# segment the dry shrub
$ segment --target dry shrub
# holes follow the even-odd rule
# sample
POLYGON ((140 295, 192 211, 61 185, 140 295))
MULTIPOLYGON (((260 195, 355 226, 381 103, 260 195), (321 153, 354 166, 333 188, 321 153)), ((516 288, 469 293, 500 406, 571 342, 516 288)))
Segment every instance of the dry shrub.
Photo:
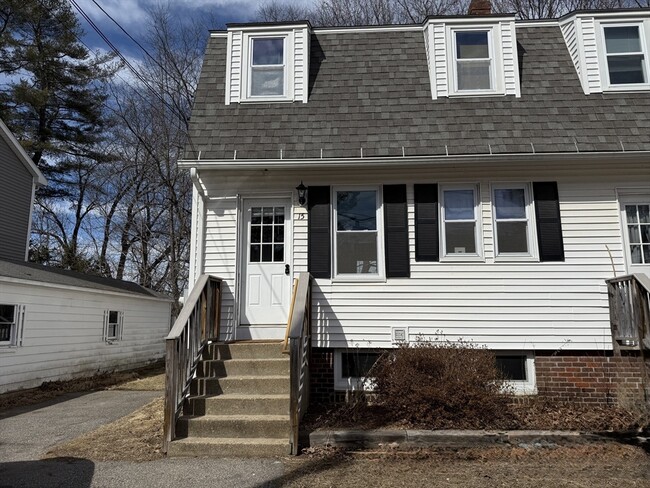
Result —
POLYGON ((383 354, 369 373, 374 380, 378 401, 397 419, 428 428, 483 428, 509 424, 509 410, 510 394, 504 386, 501 372, 497 367, 494 353, 462 341, 456 343, 420 341, 383 354))

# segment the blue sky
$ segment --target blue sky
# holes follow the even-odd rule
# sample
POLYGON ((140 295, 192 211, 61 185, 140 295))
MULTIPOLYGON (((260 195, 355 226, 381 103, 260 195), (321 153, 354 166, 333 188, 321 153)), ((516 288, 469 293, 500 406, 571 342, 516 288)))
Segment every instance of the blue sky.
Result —
MULTIPOLYGON (((173 15, 182 17, 215 19, 210 28, 224 28, 226 23, 233 22, 242 22, 254 20, 257 7, 261 0, 171 0, 164 2, 157 0, 97 0, 104 10, 123 26, 135 39, 142 40, 144 30, 147 17, 147 9, 161 4, 168 5, 173 15)), ((96 5, 90 0, 77 0, 78 4, 99 27, 104 33, 125 55, 136 58, 142 58, 142 53, 96 5)), ((90 47, 107 51, 108 47, 86 22, 85 20, 78 16, 86 33, 85 43, 90 47)), ((296 3, 309 3, 311 0, 296 0, 296 3)))

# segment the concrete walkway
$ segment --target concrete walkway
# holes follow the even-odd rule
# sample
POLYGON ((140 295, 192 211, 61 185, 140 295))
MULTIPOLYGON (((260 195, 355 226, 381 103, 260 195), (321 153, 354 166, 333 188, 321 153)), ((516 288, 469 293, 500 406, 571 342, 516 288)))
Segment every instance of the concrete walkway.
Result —
POLYGON ((223 487, 267 487, 283 475, 283 465, 279 460, 195 459, 164 459, 146 463, 124 462, 95 462, 85 459, 42 459, 45 453, 54 446, 116 420, 134 411, 160 396, 162 392, 109 390, 89 393, 68 394, 44 403, 10 410, 0 413, 0 488, 16 487, 66 487, 75 488, 98 487, 164 487, 185 485, 223 487))

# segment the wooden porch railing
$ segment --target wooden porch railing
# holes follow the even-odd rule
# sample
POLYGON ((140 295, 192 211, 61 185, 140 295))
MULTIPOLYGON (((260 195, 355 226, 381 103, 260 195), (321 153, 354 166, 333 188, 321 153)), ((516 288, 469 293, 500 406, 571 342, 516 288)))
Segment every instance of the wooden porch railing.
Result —
POLYGON ((642 355, 645 349, 650 349, 650 279, 644 274, 637 273, 607 280, 612 336, 614 350, 618 353, 622 350, 641 350, 642 355))
POLYGON ((299 452, 299 432, 300 424, 309 404, 310 374, 309 370, 311 361, 311 275, 307 273, 300 273, 295 294, 295 299, 288 338, 288 345, 290 357, 290 438, 291 454, 296 456, 299 452))
POLYGON ((196 283, 166 339, 166 371, 163 451, 167 452, 169 444, 175 437, 175 425, 183 406, 184 401, 189 392, 190 383, 193 378, 203 350, 209 340, 218 340, 221 308, 221 278, 206 275, 202 275, 196 283))

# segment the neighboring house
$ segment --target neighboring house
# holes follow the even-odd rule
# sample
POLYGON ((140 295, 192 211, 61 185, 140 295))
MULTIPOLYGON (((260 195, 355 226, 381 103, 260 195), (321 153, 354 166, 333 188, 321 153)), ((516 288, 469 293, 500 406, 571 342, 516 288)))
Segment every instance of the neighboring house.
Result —
POLYGON ((121 370, 143 366, 159 360, 164 356, 164 338, 169 331, 172 301, 134 283, 61 270, 26 262, 35 188, 48 183, 1 120, 0 122, 0 221, 3 230, 0 242, 0 393, 13 390, 38 386, 45 381, 65 379, 107 371, 121 370))
POLYGON ((611 330, 607 279, 632 273, 650 274, 650 9, 574 13, 552 20, 518 21, 511 15, 431 17, 419 25, 313 28, 306 22, 270 24, 233 24, 210 35, 191 121, 191 141, 181 166, 191 169, 194 184, 191 283, 204 273, 222 277, 221 339, 282 339, 289 310, 293 277, 304 270, 312 274, 312 401, 325 401, 356 383, 379 351, 416 338, 470 341, 494 350, 520 391, 593 402, 607 402, 616 396, 619 381, 638 389, 645 374, 639 351, 615 357, 611 330), (298 200, 301 181, 307 187, 305 203, 298 200))

